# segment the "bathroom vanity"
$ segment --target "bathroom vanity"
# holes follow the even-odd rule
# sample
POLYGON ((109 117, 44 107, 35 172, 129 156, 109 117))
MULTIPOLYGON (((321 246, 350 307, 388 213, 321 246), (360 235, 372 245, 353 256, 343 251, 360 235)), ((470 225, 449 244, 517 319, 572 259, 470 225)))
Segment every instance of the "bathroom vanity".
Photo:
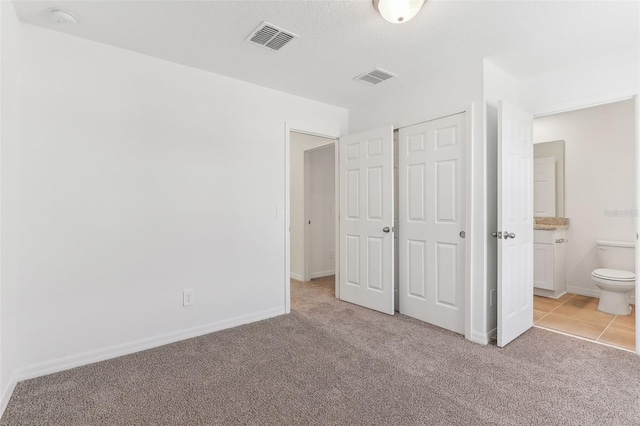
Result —
POLYGON ((567 231, 569 224, 569 220, 565 218, 556 218, 547 217, 543 218, 535 218, 534 227, 534 275, 533 279, 534 285, 534 295, 556 298, 562 296, 566 291, 565 255, 567 243, 567 231))

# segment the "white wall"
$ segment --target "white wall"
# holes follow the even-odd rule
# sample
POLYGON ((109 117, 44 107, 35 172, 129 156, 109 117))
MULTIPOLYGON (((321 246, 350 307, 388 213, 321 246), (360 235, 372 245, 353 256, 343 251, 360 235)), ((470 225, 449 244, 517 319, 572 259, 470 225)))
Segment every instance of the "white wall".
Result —
POLYGON ((298 280, 303 280, 304 276, 305 246, 304 248, 305 217, 304 198, 305 192, 305 151, 311 149, 333 142, 333 140, 313 135, 295 132, 291 132, 290 143, 290 225, 291 229, 290 236, 290 267, 291 277, 298 280))
POLYGON ((402 127, 464 111, 468 107, 472 108, 469 131, 471 138, 470 178, 472 183, 468 189, 472 200, 471 213, 468 217, 471 224, 467 234, 472 242, 469 246, 471 262, 471 272, 468 284, 471 288, 470 315, 468 323, 468 337, 477 342, 487 343, 489 330, 487 304, 488 290, 486 276, 487 260, 486 247, 488 243, 486 205, 486 158, 483 83, 483 63, 479 58, 446 67, 442 67, 441 74, 425 78, 419 86, 404 86, 401 79, 397 80, 398 87, 393 94, 350 110, 349 121, 350 134, 391 124, 396 128, 402 127))
POLYGON ((640 89, 640 55, 636 49, 628 49, 615 52, 548 72, 532 76, 522 80, 522 101, 527 110, 537 116, 552 113, 570 110, 587 106, 592 106, 607 101, 624 98, 637 94, 640 89))
POLYGON ((309 189, 309 219, 312 223, 309 227, 309 270, 311 278, 335 275, 335 145, 308 152, 310 170, 309 176, 310 180, 309 189))
POLYGON ((0 261, 1 268, 0 277, 0 398, 0 413, 4 410, 15 383, 18 360, 17 347, 18 342, 17 319, 18 308, 17 299, 18 284, 17 277, 17 255, 15 248, 19 241, 18 228, 19 210, 17 194, 16 177, 19 171, 20 145, 20 107, 21 103, 20 92, 21 55, 20 48, 20 24, 13 6, 11 2, 0 2, 0 162, 0 192, 1 196, 0 223, 1 232, 0 249, 1 256, 0 261))
POLYGON ((592 270, 598 267, 595 242, 599 239, 635 241, 635 128, 634 121, 635 107, 633 99, 585 109, 542 117, 534 119, 534 142, 538 143, 563 139, 565 143, 565 214, 570 220, 566 266, 568 291, 588 295, 597 295, 598 291, 590 276, 592 270))
MULTIPOLYGON (((520 107, 520 84, 518 80, 487 60, 483 60, 484 95, 484 110, 486 127, 487 167, 487 175, 486 179, 487 191, 487 233, 490 234, 494 231, 498 231, 497 220, 497 202, 498 138, 498 101, 503 100, 520 107)), ((487 241, 486 250, 488 260, 487 265, 487 290, 488 298, 486 302, 488 329, 493 333, 497 326, 497 246, 498 242, 496 238, 489 237, 487 241)))
POLYGON ((285 219, 275 211, 284 212, 285 126, 287 120, 313 123, 339 134, 346 132, 348 111, 169 62, 39 28, 24 25, 22 34, 23 72, 23 110, 21 156, 5 159, 19 164, 19 175, 6 185, 20 189, 19 244, 9 249, 16 250, 19 270, 19 359, 26 377, 127 351, 281 313, 285 311, 284 258, 285 219), (182 290, 195 289, 195 306, 182 308, 182 290))

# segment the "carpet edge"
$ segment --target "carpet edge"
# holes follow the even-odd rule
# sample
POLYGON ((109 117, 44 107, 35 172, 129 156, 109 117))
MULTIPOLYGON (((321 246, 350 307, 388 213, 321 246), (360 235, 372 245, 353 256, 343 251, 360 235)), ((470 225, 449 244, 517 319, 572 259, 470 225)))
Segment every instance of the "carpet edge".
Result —
MULTIPOLYGON (((20 368, 14 376, 16 383, 22 381, 98 362, 138 352, 195 337, 271 318, 285 314, 285 309, 281 307, 274 309, 266 310, 206 324, 135 341, 73 355, 63 357, 30 366, 20 368)), ((4 404, 4 394, 2 402, 4 404)))

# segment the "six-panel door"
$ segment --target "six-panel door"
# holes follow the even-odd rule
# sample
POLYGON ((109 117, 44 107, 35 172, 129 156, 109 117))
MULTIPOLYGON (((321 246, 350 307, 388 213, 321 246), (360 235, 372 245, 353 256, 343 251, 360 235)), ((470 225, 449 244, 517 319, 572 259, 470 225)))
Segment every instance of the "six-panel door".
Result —
POLYGON ((399 241, 400 277, 399 288, 401 313, 459 333, 464 333, 465 305, 464 301, 465 261, 465 202, 466 194, 465 127, 466 119, 464 113, 399 129, 399 241))
POLYGON ((393 127, 384 128, 340 138, 340 295, 342 300, 393 315, 394 311, 393 267, 393 187, 393 127))

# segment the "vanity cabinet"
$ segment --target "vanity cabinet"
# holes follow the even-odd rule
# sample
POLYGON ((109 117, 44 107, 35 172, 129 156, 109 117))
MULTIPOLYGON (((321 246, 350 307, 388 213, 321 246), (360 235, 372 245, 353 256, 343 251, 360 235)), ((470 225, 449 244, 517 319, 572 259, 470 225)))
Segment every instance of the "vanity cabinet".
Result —
POLYGON ((565 267, 566 235, 566 230, 562 229, 556 229, 554 230, 534 230, 534 267, 533 276, 534 294, 542 296, 556 298, 562 296, 566 291, 565 267))

